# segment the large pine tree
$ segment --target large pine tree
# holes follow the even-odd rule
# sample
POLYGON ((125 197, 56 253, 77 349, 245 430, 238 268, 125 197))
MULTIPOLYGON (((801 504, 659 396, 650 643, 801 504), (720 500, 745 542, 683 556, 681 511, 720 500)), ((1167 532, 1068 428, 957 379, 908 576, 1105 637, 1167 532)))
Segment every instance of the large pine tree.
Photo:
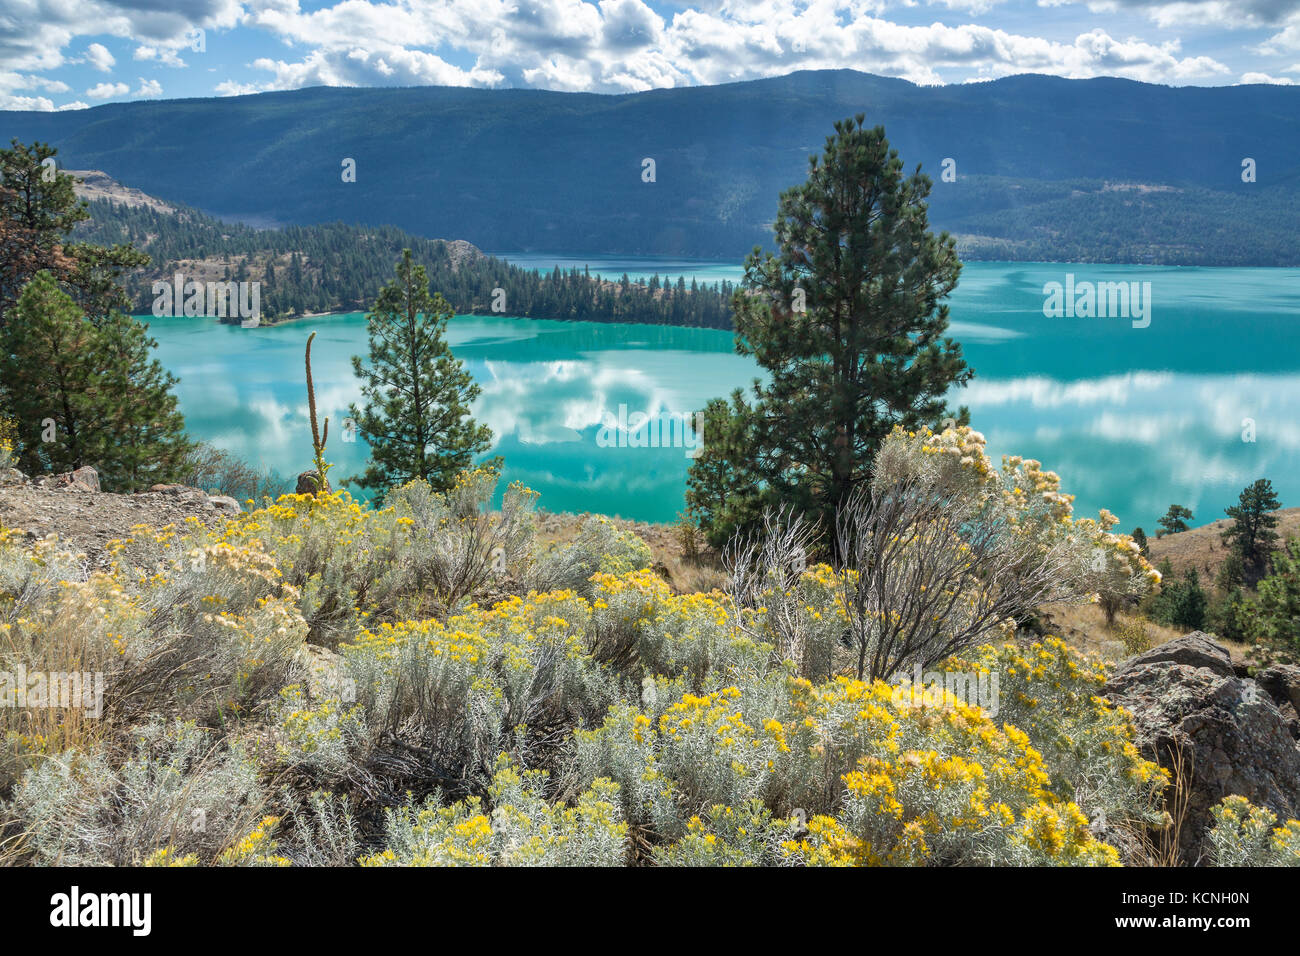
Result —
POLYGON ((85 206, 77 200, 71 175, 57 173, 52 165, 57 150, 38 141, 29 146, 14 139, 10 149, 0 149, 0 328, 4 327, 25 286, 37 272, 45 270, 61 281, 71 278, 77 267, 77 262, 64 247, 65 238, 77 223, 89 217, 85 206))
POLYGON ((86 205, 77 199, 74 188, 75 178, 53 166, 58 151, 44 143, 24 144, 15 139, 9 149, 0 149, 0 328, 4 325, 24 287, 38 271, 48 271, 71 294, 91 321, 100 324, 114 311, 128 311, 130 300, 121 285, 125 273, 149 263, 149 257, 127 244, 105 246, 67 240, 76 225, 89 217, 86 205))
POLYGON ((15 140, 9 149, 0 150, 0 337, 5 343, 0 380, 0 414, 14 418, 22 449, 20 465, 33 474, 46 469, 64 470, 86 464, 96 467, 106 490, 129 491, 177 478, 190 445, 183 436, 183 423, 172 388, 176 381, 151 354, 155 344, 145 328, 124 313, 131 303, 121 283, 128 271, 149 263, 149 257, 128 245, 104 246, 67 240, 73 228, 88 215, 75 195, 73 177, 54 168, 55 149, 39 142, 28 146, 15 140))
POLYGON ((947 391, 971 378, 958 344, 945 337, 949 312, 943 302, 956 285, 961 267, 951 238, 928 231, 927 205, 931 181, 918 171, 907 178, 881 127, 867 129, 861 116, 837 123, 821 158, 811 157, 808 181, 782 193, 774 229, 779 253, 764 256, 758 248, 747 258, 744 285, 733 297, 737 353, 754 357, 769 375, 752 386, 752 404, 736 391, 730 405, 717 399, 705 412, 704 450, 692 466, 686 500, 715 545, 754 525, 764 507, 792 506, 828 528, 836 507, 866 479, 879 443, 897 424, 909 429, 935 425, 945 416, 947 391))
POLYGON ((20 446, 19 467, 31 475, 47 470, 66 471, 91 463, 98 443, 90 437, 96 423, 98 331, 85 320, 72 298, 60 289, 52 274, 42 269, 22 290, 0 335, 0 382, 4 382, 9 412, 13 417, 20 446))
POLYGON ((491 446, 491 429, 472 420, 469 407, 481 391, 445 341, 446 324, 454 313, 441 294, 430 294, 426 269, 414 263, 410 250, 404 250, 393 280, 381 290, 368 317, 369 361, 363 364, 361 356, 353 356, 354 372, 362 381, 363 406, 349 409, 358 429, 370 445, 371 460, 363 474, 352 480, 380 495, 392 487, 416 478, 427 480, 438 492, 452 487, 457 474, 491 446))
POLYGON ((96 467, 105 490, 136 491, 158 482, 172 481, 180 471, 189 446, 183 435, 184 422, 170 388, 176 381, 150 353, 154 345, 143 326, 121 313, 109 313, 98 326, 87 320, 81 307, 58 286, 50 272, 40 271, 25 287, 0 338, 0 381, 4 381, 21 448, 19 466, 30 473, 70 470, 85 465, 96 467))

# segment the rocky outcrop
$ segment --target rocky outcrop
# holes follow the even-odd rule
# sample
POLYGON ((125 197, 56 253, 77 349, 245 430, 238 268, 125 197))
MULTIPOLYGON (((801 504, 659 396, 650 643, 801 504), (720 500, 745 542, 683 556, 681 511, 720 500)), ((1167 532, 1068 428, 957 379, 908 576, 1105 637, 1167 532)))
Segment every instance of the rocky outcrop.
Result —
POLYGON ((1206 831, 1211 824, 1210 808, 1227 796, 1237 794, 1286 818, 1300 815, 1300 750, 1289 715, 1295 706, 1287 697, 1288 713, 1280 707, 1274 693, 1290 694, 1296 675, 1283 669, 1266 671, 1260 681, 1239 675, 1226 649, 1198 631, 1131 658, 1118 667, 1106 685, 1105 696, 1132 713, 1139 751, 1172 771, 1181 761, 1188 806, 1179 843, 1186 864, 1204 861, 1206 831))
POLYGON ((88 466, 82 466, 72 471, 38 479, 33 483, 38 487, 54 490, 88 493, 99 493, 101 490, 99 477, 95 468, 88 466))
POLYGON ((229 515, 237 515, 242 513, 242 508, 239 502, 233 497, 224 495, 210 495, 207 500, 217 512, 229 515))
POLYGON ((243 510, 233 497, 207 494, 200 489, 182 485, 154 485, 149 491, 131 495, 102 492, 96 470, 87 466, 71 472, 29 480, 21 471, 9 470, 0 476, 0 526, 21 530, 29 540, 56 534, 62 544, 75 552, 84 553, 91 567, 106 564, 106 547, 111 540, 131 537, 139 524, 158 529, 167 525, 180 526, 193 517, 208 526, 243 510))
POLYGON ((1274 701, 1287 722, 1293 736, 1300 740, 1300 667, 1293 665, 1273 665, 1258 674, 1255 679, 1258 684, 1274 701))
POLYGON ((172 215, 178 212, 176 208, 135 188, 124 186, 102 171, 96 170, 66 170, 69 174, 81 180, 74 183, 74 190, 78 198, 90 201, 105 200, 130 207, 145 207, 164 214, 172 215))
POLYGON ((484 253, 471 243, 462 239, 443 240, 449 258, 452 271, 458 271, 463 265, 475 263, 484 257, 484 253))
POLYGON ((230 496, 218 494, 209 494, 198 488, 179 484, 159 484, 151 487, 150 492, 169 496, 185 502, 190 502, 206 510, 211 510, 230 515, 242 514, 242 507, 236 499, 230 496))
POLYGON ((1234 676, 1235 672, 1229 651, 1206 634, 1198 631, 1173 640, 1142 653, 1124 662, 1118 670, 1122 671, 1132 667, 1163 663, 1170 663, 1193 668, 1204 668, 1222 676, 1234 676))

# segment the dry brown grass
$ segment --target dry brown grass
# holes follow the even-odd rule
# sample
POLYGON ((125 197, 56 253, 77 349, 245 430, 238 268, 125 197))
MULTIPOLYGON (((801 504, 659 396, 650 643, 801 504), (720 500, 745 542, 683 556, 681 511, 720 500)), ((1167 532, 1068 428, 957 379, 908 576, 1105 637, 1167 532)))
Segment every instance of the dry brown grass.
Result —
MULTIPOLYGON (((1206 525, 1157 539, 1152 532, 1149 536, 1149 559, 1154 566, 1168 559, 1176 577, 1180 578, 1188 570, 1194 568, 1200 576, 1203 588, 1212 585, 1222 563, 1229 554, 1220 537, 1232 522, 1226 517, 1206 525)), ((1282 541, 1289 537, 1300 536, 1300 508, 1287 508, 1273 513, 1280 519, 1276 530, 1282 541)))
MULTIPOLYGON (((104 735, 106 721, 88 712, 80 699, 68 701, 60 698, 65 706, 0 706, 0 788, 3 792, 31 761, 30 753, 57 753, 70 748, 85 750, 92 748, 104 735)), ((10 627, 0 630, 0 658, 6 669, 21 663, 28 677, 92 673, 102 669, 96 649, 91 647, 76 613, 60 608, 49 627, 43 628, 43 640, 37 643, 30 641, 23 630, 10 627)), ((10 680, 18 681, 17 673, 10 673, 10 680)))
MULTIPOLYGON (((1095 604, 1070 605, 1054 603, 1039 610, 1045 631, 1059 637, 1077 649, 1108 662, 1119 662, 1132 654, 1125 648, 1122 631, 1126 628, 1141 627, 1146 633, 1150 647, 1158 646, 1188 632, 1158 623, 1131 611, 1122 611, 1116 616, 1115 628, 1108 627, 1100 607, 1095 604)), ((1253 649, 1251 645, 1215 637, 1216 642, 1228 649, 1234 661, 1243 662, 1250 659, 1253 649)))
POLYGON ((1130 656, 1123 643, 1121 632, 1126 627, 1140 626, 1145 630, 1152 648, 1181 635, 1179 630, 1156 623, 1127 610, 1122 610, 1117 614, 1114 628, 1108 627, 1104 614, 1098 604, 1051 604, 1040 609, 1040 617, 1045 631, 1058 637, 1077 649, 1106 661, 1117 662, 1130 656))
POLYGON ((1127 838, 1124 842, 1134 858, 1126 861, 1130 865, 1171 868, 1183 865, 1181 839, 1187 815, 1192 789, 1192 757, 1179 746, 1171 746, 1161 755, 1164 759, 1157 761, 1168 771, 1170 780, 1161 797, 1165 826, 1149 826, 1139 822, 1127 822, 1118 826, 1127 838))
MULTIPOLYGON (((726 580, 719 555, 701 541, 698 559, 692 560, 684 555, 677 525, 642 522, 618 518, 609 518, 610 523, 622 531, 630 531, 645 541, 651 551, 655 568, 678 594, 705 592, 722 587, 726 580)), ((575 539, 582 524, 591 515, 538 511, 537 542, 540 548, 552 544, 567 544, 575 539)))

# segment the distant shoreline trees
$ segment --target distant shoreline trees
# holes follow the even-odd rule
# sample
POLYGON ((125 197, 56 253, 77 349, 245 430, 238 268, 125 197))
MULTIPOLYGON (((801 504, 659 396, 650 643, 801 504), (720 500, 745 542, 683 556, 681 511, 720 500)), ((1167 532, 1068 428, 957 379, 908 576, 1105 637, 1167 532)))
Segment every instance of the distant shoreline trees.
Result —
POLYGON ((152 304, 151 282, 158 277, 170 281, 182 261, 203 260, 206 280, 259 281, 265 322, 308 314, 365 310, 389 277, 392 262, 408 247, 456 314, 498 314, 495 303, 506 303, 505 315, 547 319, 731 329, 732 282, 709 284, 657 276, 649 278, 594 276, 584 269, 533 271, 474 251, 467 255, 452 242, 413 236, 396 228, 329 223, 264 230, 221 221, 182 206, 172 213, 96 200, 88 205, 94 219, 81 227, 81 233, 98 241, 129 241, 148 253, 157 266, 147 271, 137 269, 125 278, 131 302, 138 312, 147 314, 152 304))

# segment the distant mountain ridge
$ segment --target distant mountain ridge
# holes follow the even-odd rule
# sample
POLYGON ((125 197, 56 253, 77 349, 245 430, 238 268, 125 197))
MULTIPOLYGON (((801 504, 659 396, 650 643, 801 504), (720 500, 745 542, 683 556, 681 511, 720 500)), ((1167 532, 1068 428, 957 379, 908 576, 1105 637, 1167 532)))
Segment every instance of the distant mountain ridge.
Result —
POLYGON ((934 87, 842 70, 803 72, 763 80, 620 95, 453 88, 318 88, 226 98, 136 102, 61 113, 0 112, 5 137, 52 142, 66 167, 97 168, 154 196, 256 224, 305 224, 336 221, 395 226, 421 236, 457 235, 483 248, 549 252, 740 257, 755 244, 768 245, 779 192, 806 177, 808 155, 819 152, 835 120, 861 112, 884 127, 909 170, 919 163, 934 180, 931 222, 954 233, 967 257, 1216 264, 1300 265, 1300 88, 1264 86, 1170 88, 1116 79, 1071 80, 1024 75, 985 83, 934 87), (1254 159, 1258 182, 1242 183, 1242 162, 1254 159), (941 181, 944 159, 955 161, 956 182, 941 181), (356 182, 343 182, 344 159, 356 162, 356 182), (654 182, 642 181, 645 159, 654 159, 654 182))
MULTIPOLYGON (((417 263, 426 267, 432 290, 441 293, 459 314, 503 313, 536 318, 730 328, 730 282, 705 285, 661 282, 658 276, 635 281, 596 277, 576 269, 535 272, 489 256, 464 239, 428 239, 392 227, 331 223, 264 229, 223 221, 181 204, 172 204, 117 182, 99 170, 68 171, 82 181, 73 188, 86 203, 90 218, 76 226, 74 238, 106 245, 129 243, 149 255, 151 263, 124 276, 124 285, 138 315, 153 310, 155 281, 174 286, 175 275, 202 284, 247 281, 258 283, 260 314, 268 323, 306 315, 368 309, 406 248, 411 250, 417 263)), ((227 314, 222 321, 237 322, 243 317, 227 314)))

